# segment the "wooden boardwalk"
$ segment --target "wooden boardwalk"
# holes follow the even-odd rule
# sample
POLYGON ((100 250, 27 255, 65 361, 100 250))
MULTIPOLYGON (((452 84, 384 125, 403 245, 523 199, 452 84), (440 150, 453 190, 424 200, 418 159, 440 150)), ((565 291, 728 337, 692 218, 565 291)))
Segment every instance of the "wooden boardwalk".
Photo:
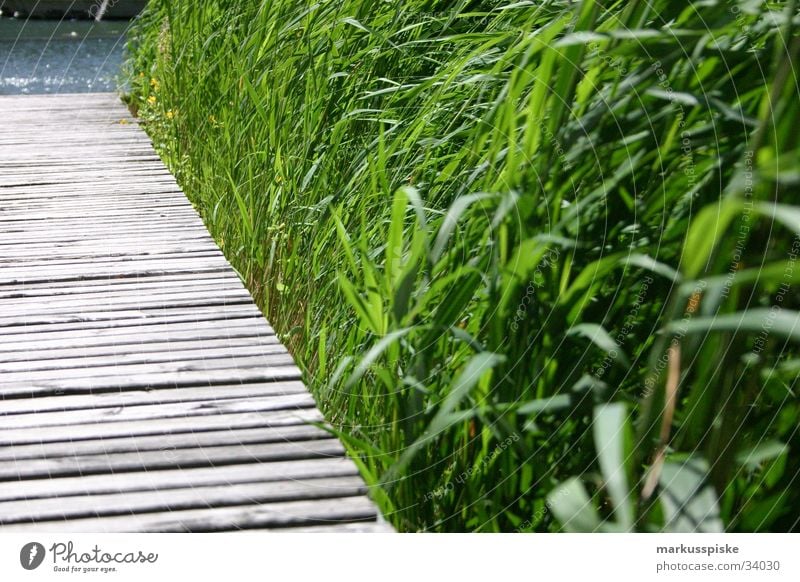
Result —
POLYGON ((338 440, 309 423, 322 419, 290 355, 282 346, 127 108, 112 94, 0 97, 0 488, 0 531, 210 531, 244 529, 279 529, 283 531, 388 531, 338 440))

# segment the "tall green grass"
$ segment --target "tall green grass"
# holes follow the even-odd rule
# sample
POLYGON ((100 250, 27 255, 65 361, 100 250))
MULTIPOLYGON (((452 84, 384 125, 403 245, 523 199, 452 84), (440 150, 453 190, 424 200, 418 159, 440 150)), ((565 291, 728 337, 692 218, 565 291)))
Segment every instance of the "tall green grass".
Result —
POLYGON ((445 1, 151 0, 131 39, 132 105, 218 241, 301 364, 318 403, 354 456, 387 518, 402 531, 796 530, 800 519, 799 352, 800 209, 797 192, 800 181, 797 2, 746 1, 445 1))

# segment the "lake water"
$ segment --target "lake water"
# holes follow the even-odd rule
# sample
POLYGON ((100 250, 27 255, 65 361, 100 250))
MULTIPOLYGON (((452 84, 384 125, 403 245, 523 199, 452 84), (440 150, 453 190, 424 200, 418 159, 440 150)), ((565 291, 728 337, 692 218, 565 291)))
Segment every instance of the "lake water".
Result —
POLYGON ((68 93, 81 92, 114 91, 118 86, 120 71, 124 56, 125 34, 129 21, 111 21, 97 23, 93 21, 44 21, 0 18, 0 94, 68 93))

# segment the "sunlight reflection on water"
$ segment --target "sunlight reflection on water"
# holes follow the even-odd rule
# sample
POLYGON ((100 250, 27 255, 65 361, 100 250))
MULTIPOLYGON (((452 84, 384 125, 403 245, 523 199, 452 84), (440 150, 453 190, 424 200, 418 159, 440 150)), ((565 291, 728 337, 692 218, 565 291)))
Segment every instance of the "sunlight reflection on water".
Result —
POLYGON ((0 18, 0 94, 96 92, 116 90, 124 53, 125 32, 129 24, 127 21, 94 22, 90 21, 43 21, 0 18))

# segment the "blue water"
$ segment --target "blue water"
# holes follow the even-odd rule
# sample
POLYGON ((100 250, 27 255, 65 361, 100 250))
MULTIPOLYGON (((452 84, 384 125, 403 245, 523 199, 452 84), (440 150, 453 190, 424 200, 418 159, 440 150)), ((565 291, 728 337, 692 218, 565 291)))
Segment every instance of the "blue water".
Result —
POLYGON ((27 94, 113 91, 117 89, 124 55, 125 33, 129 25, 128 21, 113 21, 97 23, 93 21, 56 21, 26 20, 0 17, 0 94, 27 94))

